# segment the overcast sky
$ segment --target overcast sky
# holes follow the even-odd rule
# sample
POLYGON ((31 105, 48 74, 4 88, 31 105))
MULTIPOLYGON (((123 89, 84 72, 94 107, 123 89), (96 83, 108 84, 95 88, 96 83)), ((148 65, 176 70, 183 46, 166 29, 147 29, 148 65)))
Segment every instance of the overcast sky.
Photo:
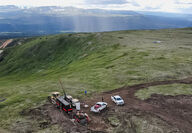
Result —
POLYGON ((192 0, 0 0, 0 5, 16 5, 21 7, 42 6, 71 6, 81 8, 94 8, 103 9, 122 10, 126 10, 145 11, 154 11, 173 12, 184 13, 188 13, 192 14, 192 0))

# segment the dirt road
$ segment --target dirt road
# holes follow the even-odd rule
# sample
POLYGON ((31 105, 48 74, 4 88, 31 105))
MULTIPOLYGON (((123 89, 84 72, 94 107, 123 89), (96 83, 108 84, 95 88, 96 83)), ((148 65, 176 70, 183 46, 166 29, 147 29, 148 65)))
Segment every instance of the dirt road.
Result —
MULTIPOLYGON (((126 87, 124 87, 107 92, 105 92, 91 99, 85 100, 85 103, 88 103, 88 105, 94 105, 95 102, 100 101, 101 101, 102 97, 105 97, 105 101, 109 104, 109 109, 113 109, 112 110, 117 108, 111 100, 110 97, 117 94, 122 96, 125 101, 125 106, 119 108, 119 110, 138 110, 140 111, 149 113, 153 115, 157 116, 171 125, 178 128, 183 131, 187 133, 190 133, 192 130, 192 96, 173 96, 153 95, 150 99, 144 100, 145 101, 139 99, 134 95, 138 90, 152 86, 163 85, 178 83, 179 84, 192 84, 192 77, 180 80, 160 81, 153 82, 140 84, 126 87)), ((91 128, 97 128, 95 122, 91 123, 93 124, 90 124, 91 128)), ((93 118, 94 119, 98 119, 98 115, 97 118, 96 118, 87 111, 93 118)))
POLYGON ((0 46, 0 49, 3 48, 7 47, 12 41, 13 43, 13 39, 10 39, 6 41, 0 46))

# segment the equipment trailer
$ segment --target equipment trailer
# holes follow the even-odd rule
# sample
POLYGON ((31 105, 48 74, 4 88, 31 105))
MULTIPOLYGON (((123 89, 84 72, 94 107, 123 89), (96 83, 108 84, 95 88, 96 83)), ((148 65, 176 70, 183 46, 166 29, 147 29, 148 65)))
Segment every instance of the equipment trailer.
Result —
POLYGON ((72 112, 73 109, 72 104, 73 103, 71 103, 64 99, 66 98, 63 96, 59 96, 58 98, 57 96, 56 102, 57 108, 61 109, 67 113, 70 112, 72 112))

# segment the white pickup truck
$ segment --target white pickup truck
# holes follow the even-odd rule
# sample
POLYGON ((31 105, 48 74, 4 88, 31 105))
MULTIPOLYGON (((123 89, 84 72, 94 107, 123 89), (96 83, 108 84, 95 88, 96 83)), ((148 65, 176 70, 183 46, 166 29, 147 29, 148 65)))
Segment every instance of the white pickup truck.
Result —
POLYGON ((112 101, 117 105, 124 105, 124 100, 118 95, 114 95, 116 96, 111 96, 112 101))

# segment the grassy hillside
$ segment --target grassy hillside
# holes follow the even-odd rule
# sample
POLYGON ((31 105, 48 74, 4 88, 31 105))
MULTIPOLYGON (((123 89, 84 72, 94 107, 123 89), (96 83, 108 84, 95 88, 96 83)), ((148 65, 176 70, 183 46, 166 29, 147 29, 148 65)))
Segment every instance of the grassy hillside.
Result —
POLYGON ((12 123, 19 119, 24 119, 18 114, 24 109, 39 105, 44 103, 49 93, 53 91, 60 91, 58 81, 60 78, 63 82, 67 93, 80 98, 84 97, 83 93, 86 89, 89 95, 100 92, 110 90, 127 85, 152 81, 184 78, 192 75, 192 46, 191 41, 192 29, 178 29, 174 30, 157 30, 135 31, 126 31, 99 33, 75 34, 65 34, 32 38, 28 40, 24 44, 5 49, 3 55, 4 59, 0 63, 0 98, 6 98, 6 100, 0 103, 0 126, 4 128, 12 128, 12 123), (162 41, 159 43, 154 43, 157 41, 162 41))
POLYGON ((145 99, 150 98, 151 95, 154 94, 172 95, 174 96, 177 95, 182 95, 180 94, 187 95, 192 95, 192 86, 190 83, 189 85, 185 84, 174 84, 172 85, 167 85, 155 86, 151 87, 141 90, 140 90, 135 94, 138 98, 145 99))

